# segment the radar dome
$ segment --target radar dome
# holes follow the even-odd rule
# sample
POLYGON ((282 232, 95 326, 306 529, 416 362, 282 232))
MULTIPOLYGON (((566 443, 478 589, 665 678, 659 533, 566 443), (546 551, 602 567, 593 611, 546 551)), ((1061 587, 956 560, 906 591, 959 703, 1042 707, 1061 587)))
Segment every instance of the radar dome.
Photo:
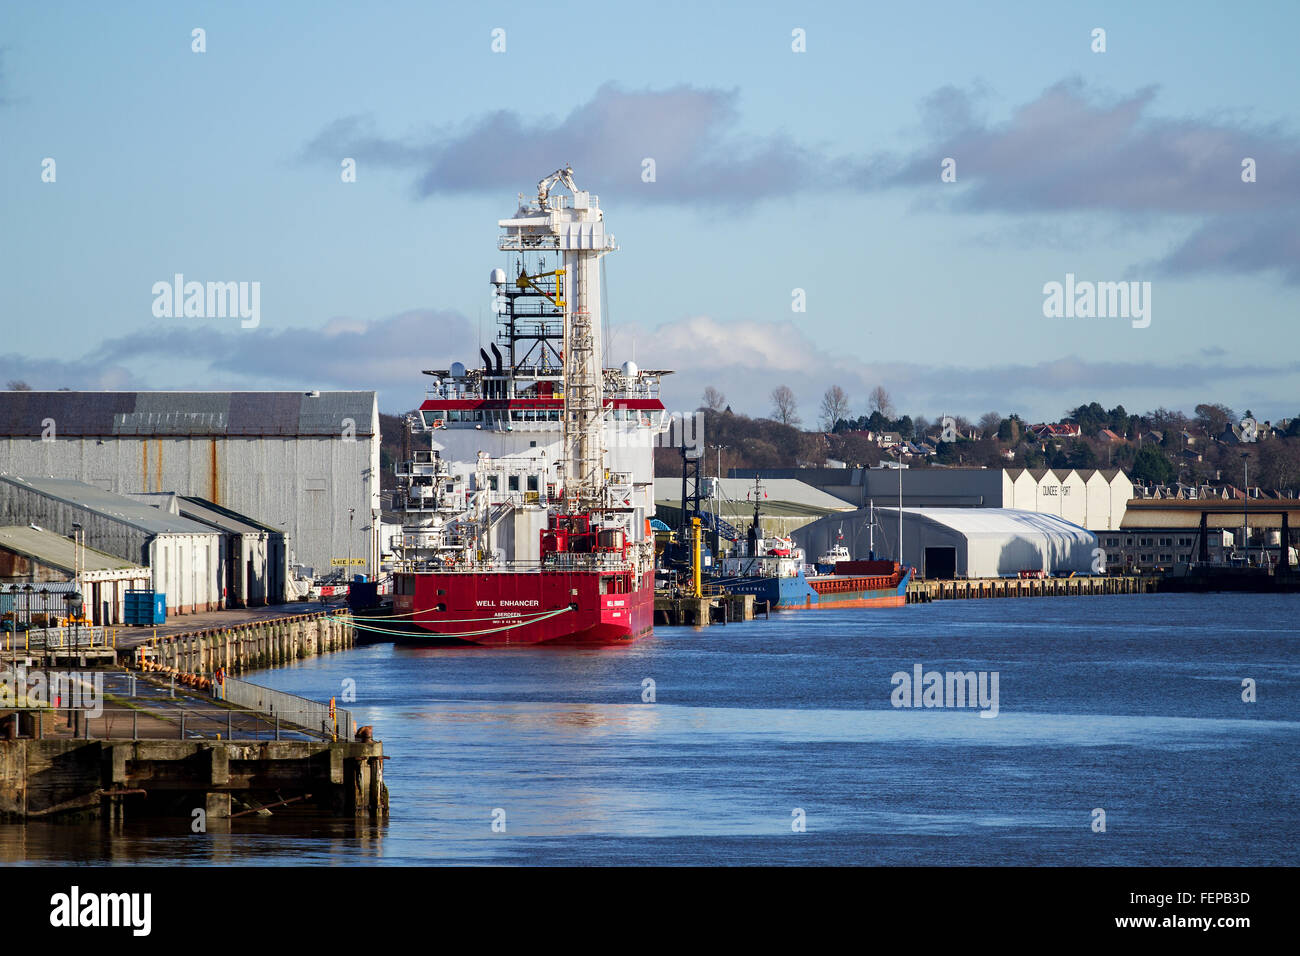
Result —
POLYGON ((627 361, 622 364, 622 372, 625 377, 635 377, 638 373, 638 367, 634 361, 627 361))
POLYGON ((504 269, 496 268, 491 271, 490 282, 494 285, 503 285, 506 281, 506 274, 504 269))
POLYGON ((453 362, 450 367, 450 373, 451 377, 458 378, 465 376, 466 369, 464 364, 459 362, 453 362))

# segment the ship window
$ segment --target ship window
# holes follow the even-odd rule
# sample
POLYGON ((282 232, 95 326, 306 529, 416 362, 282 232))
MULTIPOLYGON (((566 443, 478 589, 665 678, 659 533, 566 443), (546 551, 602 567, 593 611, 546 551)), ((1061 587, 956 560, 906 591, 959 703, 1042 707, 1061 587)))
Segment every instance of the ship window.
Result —
POLYGON ((473 420, 478 422, 483 420, 483 414, 481 410, 475 410, 473 413, 473 420))
POLYGON ((497 491, 499 487, 499 477, 496 475, 491 475, 487 477, 489 491, 497 491))
POLYGON ((447 411, 447 421, 452 422, 460 422, 460 411, 455 409, 451 409, 447 411))
POLYGON ((558 410, 551 410, 548 414, 548 421, 559 421, 559 414, 558 410))
POLYGON ((529 475, 527 478, 527 491, 535 492, 539 490, 539 481, 537 475, 529 475))
POLYGON ((510 491, 519 491, 519 476, 515 475, 509 475, 507 481, 507 489, 510 491))

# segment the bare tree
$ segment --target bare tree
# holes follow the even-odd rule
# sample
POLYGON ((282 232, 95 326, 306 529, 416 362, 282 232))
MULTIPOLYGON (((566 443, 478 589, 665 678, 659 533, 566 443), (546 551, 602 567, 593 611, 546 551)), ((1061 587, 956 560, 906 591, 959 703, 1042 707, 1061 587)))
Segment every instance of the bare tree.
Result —
POLYGON ((832 431, 837 422, 847 417, 851 407, 848 396, 840 386, 832 385, 825 393, 821 402, 820 411, 822 426, 824 431, 832 431))
POLYGON ((10 380, 6 385, 6 389, 12 391, 31 391, 32 387, 26 382, 19 380, 10 380))
POLYGON ((1002 420, 1000 413, 994 412, 988 412, 981 417, 978 424, 983 438, 987 438, 996 437, 998 431, 1002 420))
POLYGON ((894 408, 888 391, 882 386, 876 386, 871 392, 868 400, 869 410, 873 412, 877 411, 887 419, 894 419, 894 408))
POLYGON ((797 402, 793 391, 787 385, 779 385, 771 392, 771 400, 773 404, 772 418, 784 425, 797 426, 801 420, 797 412, 797 402))
POLYGON ((726 405, 725 395, 719 390, 712 386, 707 386, 703 393, 703 407, 708 410, 716 412, 722 411, 726 405))

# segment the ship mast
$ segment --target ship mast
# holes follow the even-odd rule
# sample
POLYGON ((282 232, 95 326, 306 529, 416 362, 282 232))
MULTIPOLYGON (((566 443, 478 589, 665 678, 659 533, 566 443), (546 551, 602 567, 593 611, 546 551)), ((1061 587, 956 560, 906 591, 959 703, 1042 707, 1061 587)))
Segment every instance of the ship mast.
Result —
POLYGON ((538 184, 537 199, 521 205, 513 218, 498 221, 505 233, 498 242, 501 251, 556 251, 562 255, 562 268, 557 271, 557 305, 562 308, 564 323, 563 375, 564 401, 562 474, 565 511, 578 512, 605 504, 605 461, 603 407, 604 372, 602 364, 600 258, 617 247, 612 236, 607 235, 597 198, 576 187, 570 166, 552 173, 538 184), (552 196, 551 188, 562 183, 572 195, 552 196))

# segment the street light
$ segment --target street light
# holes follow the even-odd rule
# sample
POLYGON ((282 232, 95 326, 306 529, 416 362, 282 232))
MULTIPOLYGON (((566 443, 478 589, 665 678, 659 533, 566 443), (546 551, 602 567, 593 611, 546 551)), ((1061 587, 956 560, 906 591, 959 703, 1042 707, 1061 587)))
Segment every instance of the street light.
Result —
POLYGON ((1240 454, 1243 460, 1244 477, 1243 513, 1243 552, 1247 566, 1249 566, 1249 535, 1248 512, 1249 490, 1248 467, 1248 454, 1244 452, 1240 454))
POLYGON ((79 593, 81 589, 80 575, 81 569, 81 545, 83 526, 78 522, 73 522, 71 526, 73 530, 74 550, 74 578, 73 587, 74 593, 79 593))
POLYGON ((31 630, 33 603, 33 597, 34 587, 29 583, 24 585, 22 589, 26 596, 27 613, 25 622, 28 630, 31 630))
POLYGON ((352 537, 353 533, 353 524, 355 512, 355 508, 349 507, 348 558, 344 576, 344 581, 346 584, 350 580, 349 575, 351 574, 353 541, 352 537))

